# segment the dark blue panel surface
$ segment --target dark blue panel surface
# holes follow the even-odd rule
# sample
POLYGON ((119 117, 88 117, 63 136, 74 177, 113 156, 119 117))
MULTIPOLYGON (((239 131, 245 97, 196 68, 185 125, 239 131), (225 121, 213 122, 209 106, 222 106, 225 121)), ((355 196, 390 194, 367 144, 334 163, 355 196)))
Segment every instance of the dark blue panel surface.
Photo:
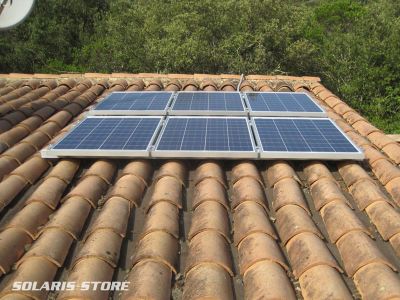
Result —
POLYGON ((142 111, 151 110, 164 110, 166 109, 172 95, 172 92, 119 92, 117 93, 113 93, 102 101, 94 110, 96 111, 101 110, 138 110, 142 111))
POLYGON ((85 149, 112 150, 146 150, 155 132, 160 121, 159 117, 145 118, 123 118, 119 117, 103 118, 91 118, 89 117, 77 126, 57 144, 52 149, 77 149, 81 150, 85 149))
POLYGON ((262 146, 264 151, 305 152, 359 152, 336 127, 329 119, 300 119, 272 118, 254 118, 255 122, 262 146))
POLYGON ((177 96, 172 108, 173 111, 182 110, 188 110, 196 111, 200 110, 209 111, 244 111, 244 107, 241 98, 240 94, 236 92, 180 92, 177 96))
POLYGON ((158 144, 157 150, 192 151, 254 151, 246 120, 245 118, 226 118, 222 117, 214 118, 178 118, 170 117, 158 144))
POLYGON ((308 96, 302 93, 290 93, 282 92, 280 93, 266 92, 264 93, 246 93, 249 104, 252 111, 258 111, 281 112, 323 112, 319 106, 308 96))

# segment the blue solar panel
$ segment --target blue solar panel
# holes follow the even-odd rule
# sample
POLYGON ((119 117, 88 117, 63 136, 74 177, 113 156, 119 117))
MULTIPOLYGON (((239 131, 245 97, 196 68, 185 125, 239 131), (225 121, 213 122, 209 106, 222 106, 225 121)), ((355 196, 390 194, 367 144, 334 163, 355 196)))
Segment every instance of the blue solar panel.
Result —
POLYGON ((245 93, 250 111, 250 114, 254 116, 326 116, 325 112, 305 93, 296 93, 280 92, 276 93, 272 92, 260 92, 256 93, 245 93))
POLYGON ((230 115, 237 114, 246 114, 240 93, 236 92, 179 92, 172 106, 170 114, 207 114, 222 115, 226 114, 230 115))
POLYGON ((129 112, 135 114, 141 114, 145 113, 148 114, 152 111, 158 113, 165 113, 171 98, 173 94, 172 92, 117 92, 113 93, 107 97, 100 103, 97 106, 92 112, 92 114, 102 115, 105 114, 126 114, 129 112))
POLYGON ((151 154, 156 157, 163 151, 170 151, 171 156, 182 157, 182 152, 189 152, 193 151, 193 157, 197 157, 196 153, 207 152, 252 152, 256 157, 256 154, 246 118, 238 118, 212 117, 208 118, 194 117, 169 117, 167 122, 157 144, 155 153, 151 154))
POLYGON ((58 150, 143 150, 147 150, 150 144, 161 119, 160 117, 149 117, 145 118, 141 117, 88 117, 78 125, 51 149, 58 150))
MULTIPOLYGON (((264 152, 284 152, 288 153, 293 152, 312 153, 312 158, 319 158, 318 153, 341 153, 358 154, 363 155, 359 151, 337 127, 329 119, 279 118, 254 118, 254 120, 260 141, 264 152)), ((331 158, 341 158, 338 155, 331 158)), ((290 158, 290 156, 283 156, 283 158, 290 158)), ((351 156, 348 158, 357 158, 351 156)))

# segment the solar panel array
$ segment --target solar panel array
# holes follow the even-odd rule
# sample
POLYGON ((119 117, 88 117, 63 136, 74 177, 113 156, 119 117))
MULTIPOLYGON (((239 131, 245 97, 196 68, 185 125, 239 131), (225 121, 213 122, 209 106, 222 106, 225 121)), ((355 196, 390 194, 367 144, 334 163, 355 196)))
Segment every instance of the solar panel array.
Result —
POLYGON ((96 116, 90 116, 79 123, 61 140, 41 152, 43 157, 106 157, 201 158, 301 159, 363 159, 363 154, 330 119, 324 118, 325 112, 306 93, 292 93, 254 92, 248 93, 226 92, 118 92, 109 95, 89 113, 96 116))

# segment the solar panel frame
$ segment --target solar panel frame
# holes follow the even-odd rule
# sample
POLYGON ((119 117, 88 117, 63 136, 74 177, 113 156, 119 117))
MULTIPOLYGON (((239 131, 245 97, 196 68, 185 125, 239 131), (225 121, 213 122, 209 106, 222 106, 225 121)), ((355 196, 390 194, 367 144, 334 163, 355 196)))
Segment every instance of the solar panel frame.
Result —
POLYGON ((152 145, 153 145, 163 123, 165 117, 159 116, 89 116, 83 120, 76 123, 70 131, 65 135, 45 149, 41 150, 41 154, 43 158, 73 157, 112 157, 119 158, 150 157, 150 152, 152 145), (151 137, 147 145, 145 150, 135 149, 98 149, 53 149, 55 147, 71 134, 85 121, 89 119, 93 119, 95 118, 106 119, 110 118, 121 119, 159 119, 157 124, 151 137))
POLYGON ((253 92, 243 92, 244 100, 246 103, 250 117, 257 117, 262 116, 269 117, 267 116, 286 117, 327 117, 326 111, 315 101, 306 93, 302 92, 260 92, 257 91, 253 92), (288 109, 284 110, 255 110, 251 103, 252 102, 249 98, 248 94, 271 94, 286 95, 290 94, 297 95, 303 95, 307 97, 311 103, 312 103, 321 111, 297 111, 288 109))
POLYGON ((152 158, 189 158, 196 159, 213 158, 236 159, 243 158, 252 159, 256 159, 259 157, 255 140, 251 129, 250 120, 246 117, 241 117, 237 116, 233 117, 221 116, 170 116, 167 117, 155 143, 153 149, 150 154, 152 158), (228 150, 230 151, 204 150, 159 150, 158 148, 160 143, 167 128, 168 122, 172 119, 178 119, 183 119, 243 119, 246 123, 246 127, 249 138, 251 142, 252 151, 236 151, 228 150))
MULTIPOLYGON (((93 109, 88 112, 88 115, 97 116, 159 116, 166 115, 169 108, 173 100, 175 93, 170 91, 118 91, 112 93, 105 98, 93 109), (107 101, 113 101, 117 102, 123 99, 113 100, 109 100, 112 96, 117 94, 138 94, 136 95, 143 94, 169 94, 169 98, 163 110, 157 109, 99 109, 98 108, 101 104, 107 101)), ((135 100, 132 104, 137 102, 135 100)))
POLYGON ((172 102, 168 111, 168 115, 175 116, 247 116, 248 112, 243 98, 242 93, 235 91, 230 91, 226 92, 220 91, 180 91, 176 93, 176 94, 172 102), (206 94, 216 94, 220 95, 229 94, 237 94, 240 99, 240 103, 243 110, 220 110, 198 109, 199 110, 193 109, 186 109, 188 110, 176 109, 175 107, 179 101, 178 96, 183 94, 193 94, 197 95, 206 94))
POLYGON ((259 147, 259 155, 260 159, 283 159, 306 160, 312 159, 335 160, 362 160, 366 157, 363 152, 342 130, 334 121, 328 118, 311 118, 303 117, 305 118, 294 117, 296 118, 288 117, 252 117, 251 121, 256 140, 259 147), (357 151, 358 152, 319 152, 313 151, 309 152, 303 151, 268 151, 264 149, 262 141, 259 133, 260 131, 256 124, 256 119, 268 119, 277 120, 275 119, 283 120, 287 119, 292 120, 319 120, 317 121, 325 120, 330 122, 357 151))

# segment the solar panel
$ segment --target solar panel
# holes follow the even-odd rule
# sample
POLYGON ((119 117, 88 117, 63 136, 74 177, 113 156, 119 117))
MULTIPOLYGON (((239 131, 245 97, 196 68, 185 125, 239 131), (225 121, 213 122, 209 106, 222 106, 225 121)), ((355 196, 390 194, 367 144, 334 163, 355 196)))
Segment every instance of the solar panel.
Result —
POLYGON ((172 92, 114 92, 107 97, 94 108, 90 113, 92 115, 165 115, 173 94, 172 92))
POLYGON ((192 158, 209 157, 232 158, 238 158, 242 157, 249 158, 256 158, 258 155, 256 151, 250 128, 248 123, 248 119, 244 117, 169 117, 166 122, 156 144, 155 149, 150 155, 154 157, 181 157, 192 158))
POLYGON ((122 156, 126 157, 139 156, 149 156, 149 149, 161 123, 162 117, 88 117, 77 125, 63 138, 49 149, 42 153, 47 157, 70 156, 90 157, 103 156, 122 156))
POLYGON ((272 92, 251 92, 249 93, 244 93, 249 108, 250 116, 292 116, 315 117, 326 117, 326 112, 305 93, 300 93, 280 92, 276 93, 272 92))
POLYGON ((231 116, 236 115, 245 115, 246 113, 241 94, 237 92, 179 92, 176 98, 173 102, 172 107, 169 113, 171 115, 227 115, 231 116))
POLYGON ((262 147, 262 151, 259 158, 305 159, 363 159, 363 154, 345 135, 330 119, 324 118, 253 118, 259 143, 262 147))

